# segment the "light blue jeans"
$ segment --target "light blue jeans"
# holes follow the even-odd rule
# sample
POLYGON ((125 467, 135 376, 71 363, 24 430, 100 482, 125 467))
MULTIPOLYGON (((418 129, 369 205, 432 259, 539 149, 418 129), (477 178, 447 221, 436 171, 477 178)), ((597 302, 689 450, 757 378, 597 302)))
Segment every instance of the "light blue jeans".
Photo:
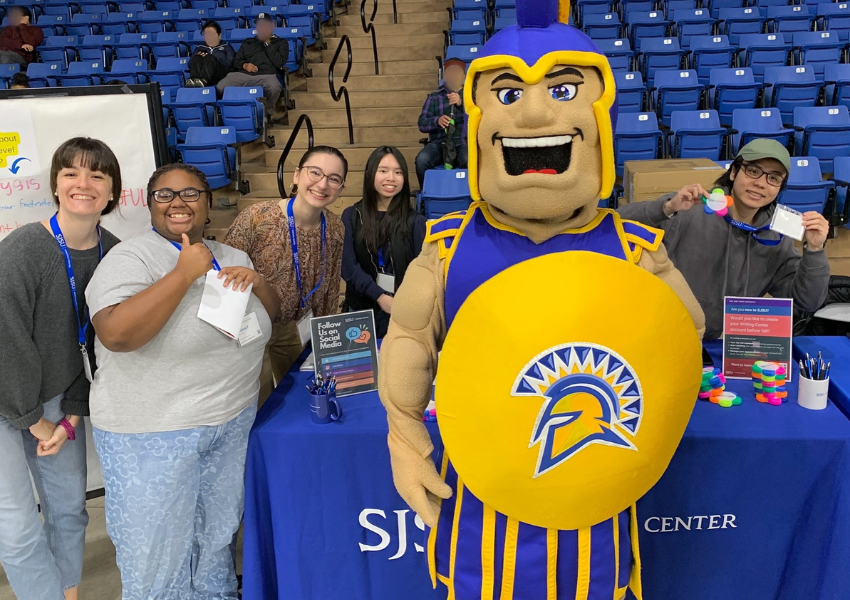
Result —
POLYGON ((122 600, 204 600, 237 598, 237 584, 232 543, 241 522, 244 500, 244 476, 248 436, 256 414, 255 404, 224 425, 175 431, 140 434, 119 434, 93 428, 95 445, 100 461, 106 492, 105 511, 108 533, 116 549, 118 567, 122 575, 122 600))
MULTIPOLYGON (((86 483, 86 457, 85 426, 82 419, 76 431, 77 441, 66 441, 56 456, 36 457, 37 442, 28 430, 15 429, 5 418, 0 417, 0 560, 15 595, 21 600, 64 600, 64 590, 79 586, 82 571, 85 535, 88 517, 85 507, 86 483), (40 519, 29 473, 36 484, 44 522, 40 519)), ((63 394, 44 404, 44 418, 56 423, 64 417, 60 405, 63 394)))

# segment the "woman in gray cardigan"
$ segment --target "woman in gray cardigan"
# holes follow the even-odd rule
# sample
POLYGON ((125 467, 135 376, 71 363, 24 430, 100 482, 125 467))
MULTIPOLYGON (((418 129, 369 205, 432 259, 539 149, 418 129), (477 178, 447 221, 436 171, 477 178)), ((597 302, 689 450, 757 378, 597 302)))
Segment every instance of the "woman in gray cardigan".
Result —
POLYGON ((0 560, 14 592, 19 599, 76 600, 83 566, 84 536, 88 518, 85 508, 86 459, 83 416, 88 415, 88 401, 93 352, 93 334, 84 297, 85 288, 100 260, 120 240, 99 226, 100 217, 113 211, 121 198, 121 176, 117 159, 105 143, 87 138, 74 138, 61 145, 52 157, 49 186, 58 210, 52 218, 19 227, 0 242, 0 382, 0 537, 0 560), (35 482, 44 519, 43 527, 30 481, 30 473, 35 482))

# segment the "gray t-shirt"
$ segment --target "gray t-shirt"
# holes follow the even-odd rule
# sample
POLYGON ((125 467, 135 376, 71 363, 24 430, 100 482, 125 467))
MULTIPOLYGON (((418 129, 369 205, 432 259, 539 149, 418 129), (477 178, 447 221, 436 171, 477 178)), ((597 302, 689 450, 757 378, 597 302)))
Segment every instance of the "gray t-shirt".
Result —
MULTIPOLYGON (((203 276, 188 291, 169 320, 158 334, 144 346, 132 352, 110 352, 96 339, 95 347, 98 369, 91 387, 90 408, 92 424, 97 428, 116 433, 143 433, 171 431, 224 424, 257 400, 264 347, 271 335, 271 322, 260 300, 252 292, 245 315, 255 313, 263 335, 242 347, 238 343, 197 317, 204 286, 203 276)), ((118 304, 153 285, 176 267, 179 252, 168 240, 151 231, 117 245, 99 265, 86 290, 86 297, 92 317, 106 307, 118 304)), ((245 252, 213 241, 206 241, 220 266, 253 266, 245 252)))

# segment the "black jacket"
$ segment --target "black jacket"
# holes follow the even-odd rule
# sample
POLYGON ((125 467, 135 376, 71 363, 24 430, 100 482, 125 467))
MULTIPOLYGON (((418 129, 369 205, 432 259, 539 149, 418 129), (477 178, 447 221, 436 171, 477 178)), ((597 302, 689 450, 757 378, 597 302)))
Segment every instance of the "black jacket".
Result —
POLYGON ((287 40, 273 35, 266 44, 255 38, 249 39, 242 43, 233 61, 233 69, 244 73, 262 75, 279 74, 284 70, 288 59, 289 49, 287 40), (250 73, 243 68, 244 63, 251 63, 258 67, 258 72, 250 73))
POLYGON ((229 70, 233 63, 236 52, 230 44, 226 43, 222 43, 215 47, 212 47, 202 44, 195 48, 193 55, 196 55, 202 53, 213 56, 229 70))

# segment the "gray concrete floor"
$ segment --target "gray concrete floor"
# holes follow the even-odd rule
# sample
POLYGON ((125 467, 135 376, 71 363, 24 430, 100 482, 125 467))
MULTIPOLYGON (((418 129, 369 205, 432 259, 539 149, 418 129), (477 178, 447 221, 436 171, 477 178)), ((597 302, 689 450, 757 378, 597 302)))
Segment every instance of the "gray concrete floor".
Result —
MULTIPOLYGON (((120 575, 115 563, 115 549, 107 534, 104 510, 104 497, 87 501, 87 509, 90 519, 86 534, 85 554, 83 575, 79 593, 79 600, 119 600, 121 595, 120 575)), ((0 566, 0 600, 16 600, 6 578, 5 573, 0 566)), ((241 574, 242 534, 241 529, 237 547, 237 569, 241 574)))

